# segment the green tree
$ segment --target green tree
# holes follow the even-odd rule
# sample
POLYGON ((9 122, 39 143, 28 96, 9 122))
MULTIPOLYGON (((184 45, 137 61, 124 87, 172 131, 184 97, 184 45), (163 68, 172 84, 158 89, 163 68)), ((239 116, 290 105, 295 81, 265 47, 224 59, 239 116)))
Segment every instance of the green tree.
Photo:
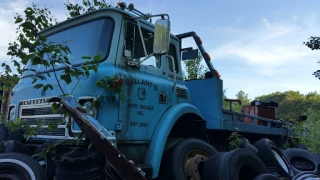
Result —
MULTIPOLYGON (((309 41, 303 42, 306 46, 312 50, 319 50, 320 48, 319 43, 320 45, 320 37, 315 37, 311 36, 308 40, 309 41)), ((317 78, 320 79, 320 70, 316 70, 312 75, 313 75, 317 78)), ((320 61, 317 62, 320 63, 320 61)))
POLYGON ((264 101, 268 102, 269 101, 273 101, 278 102, 279 106, 276 110, 276 118, 295 123, 295 127, 294 128, 296 133, 300 133, 294 138, 297 138, 299 143, 305 144, 311 151, 316 152, 320 152, 320 141, 317 140, 320 139, 320 120, 319 122, 320 116, 320 95, 316 92, 310 92, 305 95, 297 91, 287 91, 283 92, 277 92, 269 94, 256 97, 256 100, 264 101), (298 120, 301 115, 307 115, 308 119, 306 121, 300 122, 298 120))
POLYGON ((248 98, 248 94, 243 91, 244 90, 240 90, 235 96, 236 96, 236 99, 240 100, 242 104, 240 105, 237 103, 233 103, 232 109, 235 111, 241 112, 240 111, 242 110, 243 106, 246 106, 250 104, 250 99, 248 98))
POLYGON ((200 79, 204 78, 205 73, 208 69, 206 66, 206 68, 201 64, 202 58, 201 54, 199 53, 198 57, 196 58, 183 61, 185 65, 186 69, 185 67, 184 78, 186 80, 191 80, 200 79))
POLYGON ((227 89, 224 89, 223 92, 223 100, 222 98, 223 102, 223 108, 225 109, 229 109, 230 108, 230 104, 226 101, 224 100, 227 99, 226 93, 227 89))
POLYGON ((283 92, 277 92, 266 95, 259 96, 254 99, 267 102, 272 101, 278 102, 279 106, 276 110, 276 118, 279 119, 286 121, 294 121, 298 120, 300 116, 305 115, 308 108, 308 104, 306 101, 306 96, 297 91, 287 91, 283 92))

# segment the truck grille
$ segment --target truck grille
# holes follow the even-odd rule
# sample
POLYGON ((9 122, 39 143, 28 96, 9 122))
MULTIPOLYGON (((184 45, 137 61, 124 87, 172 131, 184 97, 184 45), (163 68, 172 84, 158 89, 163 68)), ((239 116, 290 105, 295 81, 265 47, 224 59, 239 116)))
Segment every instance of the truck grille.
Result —
POLYGON ((59 128, 52 130, 48 130, 47 128, 43 128, 37 131, 37 135, 41 135, 52 136, 65 136, 65 128, 59 128))
MULTIPOLYGON (((29 125, 36 125, 37 123, 42 121, 44 125, 48 125, 53 123, 54 124, 62 120, 62 117, 51 117, 47 118, 21 118, 21 120, 23 120, 29 125)), ((60 125, 65 125, 66 123, 64 122, 60 125)))
POLYGON ((44 115, 61 114, 63 113, 62 109, 60 109, 56 112, 54 114, 51 108, 52 107, 41 107, 39 108, 32 108, 22 109, 22 111, 21 115, 24 116, 33 116, 44 115))
POLYGON ((46 125, 52 124, 56 124, 62 120, 63 120, 63 111, 64 110, 60 109, 56 112, 55 113, 52 111, 51 104, 45 103, 46 104, 28 105, 22 105, 19 107, 20 111, 19 115, 20 119, 25 121, 27 124, 32 126, 38 124, 42 121, 44 126, 41 129, 36 132, 37 136, 66 136, 65 127, 66 129, 66 123, 64 122, 58 126, 59 127, 53 130, 49 130, 46 125))

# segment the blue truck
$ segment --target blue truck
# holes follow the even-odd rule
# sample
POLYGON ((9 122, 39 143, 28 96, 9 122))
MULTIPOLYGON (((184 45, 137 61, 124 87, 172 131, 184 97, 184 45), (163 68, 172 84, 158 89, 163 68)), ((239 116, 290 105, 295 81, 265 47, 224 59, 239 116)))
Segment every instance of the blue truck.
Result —
MULTIPOLYGON (((223 99, 223 81, 210 60, 209 54, 205 51, 200 38, 194 31, 175 35, 170 33, 170 20, 169 15, 165 14, 154 15, 144 14, 134 8, 132 4, 119 3, 120 8, 107 8, 93 11, 67 20, 43 30, 41 34, 56 42, 62 42, 70 38, 75 42, 69 45, 72 52, 71 59, 72 67, 77 68, 83 63, 81 56, 86 55, 92 55, 98 51, 102 52, 102 58, 99 63, 98 72, 91 72, 90 76, 82 78, 79 82, 73 79, 69 85, 60 80, 60 84, 66 94, 71 94, 72 98, 83 109, 87 116, 79 116, 75 111, 72 116, 63 120, 71 123, 70 127, 65 123, 61 123, 55 130, 49 130, 45 125, 36 135, 28 139, 27 143, 37 145, 49 140, 72 139, 82 132, 81 118, 91 122, 92 127, 103 129, 103 133, 114 149, 124 155, 126 159, 131 160, 146 173, 147 179, 154 179, 162 175, 161 169, 165 166, 165 176, 174 172, 184 177, 193 177, 183 179, 199 179, 200 173, 195 163, 199 161, 204 161, 213 154, 219 151, 226 151, 228 147, 228 138, 232 132, 239 132, 251 142, 266 137, 280 143, 287 137, 293 136, 293 124, 244 112, 236 112, 232 110, 232 103, 242 103, 238 100, 223 99), (99 108, 95 108, 92 104, 95 100, 104 90, 95 86, 97 80, 106 76, 113 77, 117 76, 122 87, 123 99, 117 93, 111 95, 114 101, 101 101, 99 108), (197 57, 199 50, 209 70, 204 79, 184 80, 182 72, 182 61, 189 60, 197 57), (183 48, 182 39, 192 38, 197 45, 197 49, 191 48, 183 48), (224 109, 222 105, 224 100, 230 103, 230 109, 224 109), (149 19, 153 17, 161 17, 153 24, 149 19)), ((31 125, 40 120, 47 122, 55 122, 61 119, 61 114, 52 112, 52 104, 51 100, 61 95, 53 71, 45 67, 28 63, 19 82, 12 91, 12 95, 8 113, 8 121, 18 118, 27 122, 31 125), (55 88, 44 91, 34 88, 33 77, 44 72, 52 75, 45 80, 38 80, 38 84, 50 82, 55 88)), ((67 64, 58 64, 55 73, 59 78, 67 64)))

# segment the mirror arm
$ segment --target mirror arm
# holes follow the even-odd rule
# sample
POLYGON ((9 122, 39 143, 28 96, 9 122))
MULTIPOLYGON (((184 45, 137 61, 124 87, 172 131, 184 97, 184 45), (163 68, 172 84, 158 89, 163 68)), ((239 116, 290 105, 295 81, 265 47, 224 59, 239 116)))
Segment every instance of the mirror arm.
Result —
POLYGON ((146 57, 138 63, 136 64, 139 65, 143 62, 155 54, 153 53, 149 54, 151 55, 147 55, 147 57, 146 57))
POLYGON ((153 53, 152 53, 139 62, 135 63, 137 62, 132 61, 128 60, 130 61, 127 61, 127 65, 128 65, 136 67, 140 67, 140 64, 155 54, 153 53))
POLYGON ((140 36, 143 46, 145 57, 147 57, 148 56, 144 41, 144 40, 141 29, 140 24, 138 19, 136 20, 137 22, 138 27, 140 35, 140 36))

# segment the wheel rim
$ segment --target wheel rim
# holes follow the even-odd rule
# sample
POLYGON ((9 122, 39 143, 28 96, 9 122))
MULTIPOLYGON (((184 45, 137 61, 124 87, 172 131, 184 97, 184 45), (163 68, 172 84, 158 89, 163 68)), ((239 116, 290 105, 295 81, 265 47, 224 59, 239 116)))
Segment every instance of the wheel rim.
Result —
POLYGON ((0 177, 1 179, 16 180, 25 180, 32 179, 29 174, 25 169, 18 165, 10 163, 4 163, 0 165, 0 177))
POLYGON ((273 153, 275 157, 283 169, 288 173, 289 173, 289 170, 287 165, 284 161, 283 159, 276 151, 272 150, 273 153))
POLYGON ((200 180, 201 178, 201 170, 204 163, 208 158, 206 154, 202 151, 190 151, 185 158, 184 163, 184 172, 186 177, 191 180, 200 180))

